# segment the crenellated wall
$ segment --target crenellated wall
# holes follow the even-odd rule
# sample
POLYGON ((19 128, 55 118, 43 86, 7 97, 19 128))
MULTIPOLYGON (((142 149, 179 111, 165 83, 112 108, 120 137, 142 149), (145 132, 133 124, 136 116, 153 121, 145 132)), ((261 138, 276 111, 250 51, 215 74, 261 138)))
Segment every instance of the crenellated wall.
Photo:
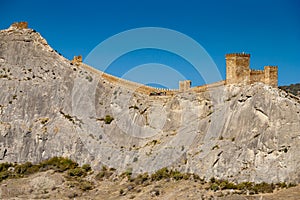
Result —
POLYGON ((145 85, 131 81, 124 79, 108 74, 104 72, 99 71, 90 66, 83 63, 82 62, 80 66, 86 69, 87 70, 91 71, 96 74, 98 74, 100 78, 104 79, 117 86, 125 87, 126 88, 130 90, 135 91, 149 95, 152 92, 165 92, 167 96, 168 95, 172 95, 178 92, 178 90, 176 89, 172 89, 156 88, 145 85))
POLYGON ((264 70, 250 70, 250 84, 252 84, 256 82, 264 82, 265 80, 265 74, 264 70))
POLYGON ((179 81, 179 89, 172 89, 156 88, 145 85, 131 81, 120 78, 97 70, 83 63, 82 62, 82 56, 74 56, 74 58, 71 62, 72 64, 83 67, 88 70, 94 72, 92 73, 98 74, 102 78, 117 86, 125 87, 130 90, 135 91, 149 95, 149 94, 154 92, 158 93, 162 92, 166 95, 173 95, 179 92, 202 92, 206 91, 210 88, 218 87, 223 85, 230 84, 246 84, 244 85, 252 84, 257 82, 261 82, 269 85, 273 87, 277 87, 278 79, 278 70, 277 66, 265 66, 263 70, 250 70, 250 54, 240 53, 235 53, 231 54, 226 54, 226 80, 210 84, 195 87, 191 87, 191 81, 189 80, 179 81))

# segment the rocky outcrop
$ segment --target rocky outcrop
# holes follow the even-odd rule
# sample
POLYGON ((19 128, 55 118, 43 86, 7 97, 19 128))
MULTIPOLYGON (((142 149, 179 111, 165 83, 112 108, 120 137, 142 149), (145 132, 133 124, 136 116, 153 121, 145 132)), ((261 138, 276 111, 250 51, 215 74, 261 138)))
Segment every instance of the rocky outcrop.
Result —
POLYGON ((12 27, 0 32, 0 162, 37 162, 55 156, 67 156, 81 163, 90 163, 95 169, 104 164, 122 171, 129 170, 135 173, 155 171, 163 167, 170 167, 186 172, 193 172, 207 179, 214 177, 235 181, 272 182, 300 182, 300 153, 300 104, 298 99, 281 90, 259 83, 247 86, 233 85, 222 85, 203 92, 183 92, 168 96, 150 96, 111 82, 100 72, 88 68, 83 65, 74 65, 68 60, 56 53, 38 33, 31 29, 12 27))

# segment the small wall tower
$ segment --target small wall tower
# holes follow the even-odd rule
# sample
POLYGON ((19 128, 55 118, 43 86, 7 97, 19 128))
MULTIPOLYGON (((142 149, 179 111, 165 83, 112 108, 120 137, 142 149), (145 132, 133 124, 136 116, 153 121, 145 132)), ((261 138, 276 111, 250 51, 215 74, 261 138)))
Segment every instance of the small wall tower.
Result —
POLYGON ((191 81, 189 80, 185 80, 183 81, 179 81, 179 91, 182 92, 188 91, 191 87, 191 81))
POLYGON ((78 66, 81 65, 82 61, 82 56, 80 55, 78 56, 74 56, 72 61, 70 62, 73 64, 78 66))
POLYGON ((28 27, 28 23, 26 22, 15 22, 10 26, 17 29, 27 29, 28 27))
POLYGON ((278 67, 276 66, 265 66, 264 69, 264 83, 269 85, 273 87, 277 87, 278 85, 278 67))
POLYGON ((226 54, 226 84, 235 84, 233 83, 241 84, 239 83, 246 84, 250 84, 250 54, 240 53, 233 53, 231 54, 226 54))

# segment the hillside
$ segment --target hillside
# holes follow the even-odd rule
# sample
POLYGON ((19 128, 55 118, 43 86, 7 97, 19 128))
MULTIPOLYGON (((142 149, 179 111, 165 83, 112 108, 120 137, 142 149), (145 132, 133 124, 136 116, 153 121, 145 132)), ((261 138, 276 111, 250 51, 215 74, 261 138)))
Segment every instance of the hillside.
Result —
POLYGON ((264 199, 268 200, 275 199, 293 199, 297 200, 300 194, 300 186, 282 183, 274 184, 261 183, 257 184, 246 182, 236 184, 223 180, 211 179, 208 183, 194 174, 185 173, 181 173, 177 171, 169 171, 165 169, 160 170, 151 175, 147 174, 141 174, 136 177, 132 177, 126 172, 119 175, 112 169, 104 167, 99 171, 93 171, 88 164, 80 166, 72 160, 55 157, 34 165, 30 163, 20 164, 0 164, 0 173, 1 177, 0 194, 1 199, 81 199, 161 199, 188 199, 192 200, 205 199, 222 199, 227 200, 238 199, 264 199))
POLYGON ((290 93, 296 96, 299 96, 300 98, 300 83, 296 83, 298 84, 292 84, 288 86, 281 86, 278 88, 285 90, 285 91, 290 93))
POLYGON ((26 28, 11 27, 0 32, 0 162, 15 162, 20 163, 28 161, 35 163, 56 156, 70 157, 80 164, 88 163, 95 169, 100 169, 104 165, 115 168, 120 172, 129 171, 134 174, 146 172, 152 173, 164 167, 197 174, 207 181, 213 177, 238 182, 248 181, 255 182, 285 182, 300 183, 300 153, 300 100, 279 89, 260 83, 249 85, 221 85, 202 92, 181 92, 165 96, 152 96, 114 82, 101 72, 81 64, 75 64, 55 52, 36 31, 26 28))

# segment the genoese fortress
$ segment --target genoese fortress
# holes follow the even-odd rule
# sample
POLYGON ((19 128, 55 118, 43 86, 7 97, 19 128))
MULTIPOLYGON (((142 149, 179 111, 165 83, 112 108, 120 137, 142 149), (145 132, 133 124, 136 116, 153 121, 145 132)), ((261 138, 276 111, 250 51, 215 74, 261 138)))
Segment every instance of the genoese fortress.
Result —
MULTIPOLYGON (((111 83, 115 85, 121 86, 129 89, 143 93, 150 94, 156 94, 171 95, 180 92, 201 92, 205 91, 210 88, 217 87, 223 85, 238 84, 249 85, 254 83, 259 82, 269 85, 273 87, 278 87, 278 66, 265 66, 263 70, 256 70, 250 69, 250 54, 242 53, 231 53, 225 55, 226 61, 226 80, 200 86, 191 87, 191 81, 187 80, 179 81, 179 89, 170 89, 156 88, 145 85, 131 81, 120 78, 100 71, 82 62, 82 56, 74 56, 74 59, 70 63, 71 65, 80 66, 87 70, 95 73, 100 75, 102 79, 106 80, 111 83)), ((28 22, 16 22, 11 25, 12 28, 21 29, 28 29, 28 22)))
MULTIPOLYGON (((249 85, 254 83, 259 82, 269 85, 273 87, 278 87, 278 66, 265 66, 263 70, 256 70, 250 69, 250 54, 242 53, 232 53, 230 54, 226 54, 226 80, 220 81, 215 83, 199 86, 191 87, 191 80, 184 80, 179 82, 179 89, 170 89, 156 88, 141 84, 131 81, 127 80, 102 72, 101 73, 101 77, 113 84, 128 88, 142 93, 151 94, 156 94, 157 96, 164 95, 172 95, 179 92, 201 92, 205 91, 210 88, 217 87, 223 85, 237 84, 244 85, 249 85)), ((82 62, 82 56, 74 56, 74 59, 71 61, 72 65, 83 66, 85 69, 98 73, 101 72, 83 63, 82 62)))

